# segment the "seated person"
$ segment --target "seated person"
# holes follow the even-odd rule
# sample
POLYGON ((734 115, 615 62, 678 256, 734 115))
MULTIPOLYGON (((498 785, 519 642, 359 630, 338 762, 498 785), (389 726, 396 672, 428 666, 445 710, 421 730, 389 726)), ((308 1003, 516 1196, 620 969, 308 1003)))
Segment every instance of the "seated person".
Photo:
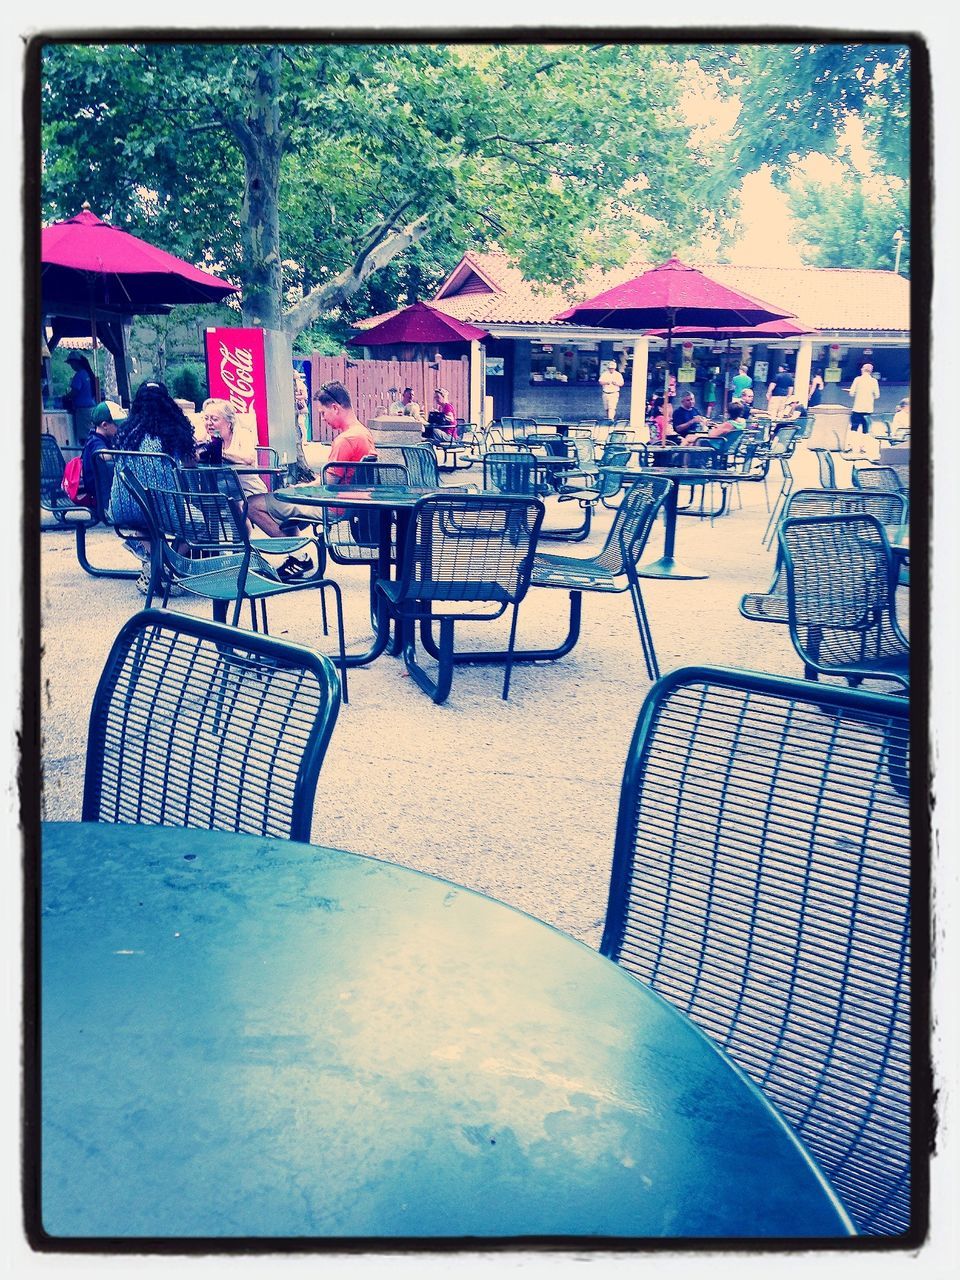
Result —
MULTIPOLYGON (((216 465, 220 462, 241 466, 256 466, 258 461, 256 443, 251 432, 239 424, 235 410, 228 400, 217 398, 210 398, 204 401, 202 408, 203 423, 208 437, 198 448, 198 461, 216 465)), ((243 474, 236 477, 245 496, 265 493, 268 489, 259 474, 243 474)))
POLYGON ((457 432, 456 412, 453 405, 449 402, 447 390, 438 387, 434 393, 434 408, 428 416, 428 425, 422 433, 423 438, 429 440, 439 440, 446 443, 456 438, 457 432))
MULTIPOLYGON (((347 463, 359 461, 377 451, 373 434, 356 416, 349 393, 341 382, 331 382, 323 385, 314 398, 319 402, 324 421, 336 434, 330 449, 328 462, 347 463)), ((247 513, 250 520, 271 536, 280 537, 297 530, 299 526, 316 524, 320 517, 320 509, 312 505, 299 505, 294 501, 280 498, 273 493, 254 494, 248 501, 247 513)), ((283 581, 298 581, 314 568, 311 558, 290 556, 277 571, 283 581)), ((354 469, 345 465, 327 472, 327 483, 350 483, 354 469)))
POLYGON ((388 390, 388 399, 387 414, 395 416, 405 416, 405 408, 400 396, 399 388, 391 386, 388 390))
POLYGON ((891 422, 890 427, 892 433, 909 433, 911 425, 910 414, 910 397, 907 396, 899 401, 895 412, 891 422))
POLYGON ((709 426, 709 420, 698 412, 695 406, 695 399, 692 392, 688 391, 681 396, 679 406, 673 409, 671 427, 671 434, 667 436, 668 443, 675 443, 694 432, 701 426, 709 426))
POLYGON ((735 397, 731 400, 730 405, 731 411, 735 404, 740 408, 742 416, 744 420, 749 420, 754 403, 754 393, 752 387, 747 387, 741 393, 739 397, 735 397))
POLYGON ((83 505, 91 507, 95 506, 96 485, 94 469, 94 456, 98 451, 113 446, 118 427, 106 402, 99 402, 91 412, 91 430, 83 446, 81 457, 81 490, 76 500, 83 505))
POLYGON ((687 439, 683 441, 683 447, 696 446, 707 447, 719 450, 726 448, 729 443, 728 438, 735 433, 742 434, 745 422, 742 406, 733 401, 726 419, 712 424, 707 432, 694 439, 687 439))
POLYGON ((423 417, 421 407, 413 398, 413 389, 407 386, 403 391, 400 404, 401 404, 400 412, 404 415, 414 418, 417 422, 423 422, 423 417))

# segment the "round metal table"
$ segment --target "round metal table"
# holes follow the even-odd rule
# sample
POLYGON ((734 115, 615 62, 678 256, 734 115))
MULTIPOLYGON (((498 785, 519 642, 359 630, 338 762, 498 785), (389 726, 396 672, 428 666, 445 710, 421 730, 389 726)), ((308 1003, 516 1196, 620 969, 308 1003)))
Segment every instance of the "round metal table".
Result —
POLYGON ((233 834, 131 826, 45 824, 42 853, 42 1226, 52 1237, 307 1237, 319 1239, 461 1237, 817 1237, 849 1234, 849 1222, 808 1155, 763 1097, 691 1023, 610 961, 537 920, 460 887, 397 866, 333 850, 233 834))

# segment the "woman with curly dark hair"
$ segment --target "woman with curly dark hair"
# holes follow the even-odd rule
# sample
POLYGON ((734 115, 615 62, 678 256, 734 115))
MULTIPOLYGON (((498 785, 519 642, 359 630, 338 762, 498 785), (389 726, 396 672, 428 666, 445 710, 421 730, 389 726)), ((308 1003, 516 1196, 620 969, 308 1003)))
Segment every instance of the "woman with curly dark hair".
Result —
MULTIPOLYGON (((144 488, 162 487, 169 478, 169 463, 158 457, 151 460, 150 455, 165 455, 178 465, 191 465, 195 460, 196 444, 192 425, 161 383, 149 382, 141 385, 134 397, 129 415, 116 440, 116 448, 145 455, 141 461, 128 460, 126 464, 144 488)), ((110 519, 119 527, 146 531, 144 514, 130 492, 116 475, 111 488, 110 519)), ((145 595, 149 578, 149 541, 145 539, 128 539, 127 546, 144 561, 137 587, 145 595)))

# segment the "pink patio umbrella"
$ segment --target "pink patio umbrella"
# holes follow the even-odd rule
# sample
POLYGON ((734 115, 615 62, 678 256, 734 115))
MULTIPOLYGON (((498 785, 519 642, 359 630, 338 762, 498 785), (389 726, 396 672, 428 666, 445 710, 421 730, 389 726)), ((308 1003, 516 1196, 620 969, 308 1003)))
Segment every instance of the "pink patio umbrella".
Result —
POLYGON ((79 214, 41 230, 41 277, 43 313, 73 316, 89 314, 95 360, 97 348, 97 315, 106 323, 134 314, 165 312, 174 304, 217 302, 238 291, 237 287, 173 255, 102 221, 85 206, 79 214))
POLYGON ((672 338, 677 326, 751 326, 788 317, 793 314, 746 294, 730 289, 673 256, 665 263, 558 314, 553 319, 575 321, 582 324, 648 330, 665 328, 667 339, 667 364, 664 393, 664 414, 669 418, 669 367, 672 338))
POLYGON ((427 303, 418 302, 391 314, 377 324, 349 339, 350 345, 371 346, 398 344, 417 344, 434 345, 440 343, 475 341, 488 336, 488 331, 457 320, 427 303))

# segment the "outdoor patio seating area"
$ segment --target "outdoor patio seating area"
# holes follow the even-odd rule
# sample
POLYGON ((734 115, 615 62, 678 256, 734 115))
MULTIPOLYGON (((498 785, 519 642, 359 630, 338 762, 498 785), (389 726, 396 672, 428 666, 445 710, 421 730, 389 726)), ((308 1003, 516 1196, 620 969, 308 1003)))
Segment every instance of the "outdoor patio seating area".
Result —
POLYGON ((925 470, 930 467, 930 254, 910 192, 929 157, 909 104, 931 96, 924 38, 664 35, 405 37, 385 43, 294 31, 214 41, 135 34, 96 44, 81 33, 27 39, 29 316, 25 595, 22 1193, 26 1246, 51 1253, 478 1253, 631 1254, 645 1250, 922 1254, 942 1187, 939 1012, 925 962, 942 954, 929 877, 939 835, 927 809, 934 765, 927 737, 931 537, 925 470))

